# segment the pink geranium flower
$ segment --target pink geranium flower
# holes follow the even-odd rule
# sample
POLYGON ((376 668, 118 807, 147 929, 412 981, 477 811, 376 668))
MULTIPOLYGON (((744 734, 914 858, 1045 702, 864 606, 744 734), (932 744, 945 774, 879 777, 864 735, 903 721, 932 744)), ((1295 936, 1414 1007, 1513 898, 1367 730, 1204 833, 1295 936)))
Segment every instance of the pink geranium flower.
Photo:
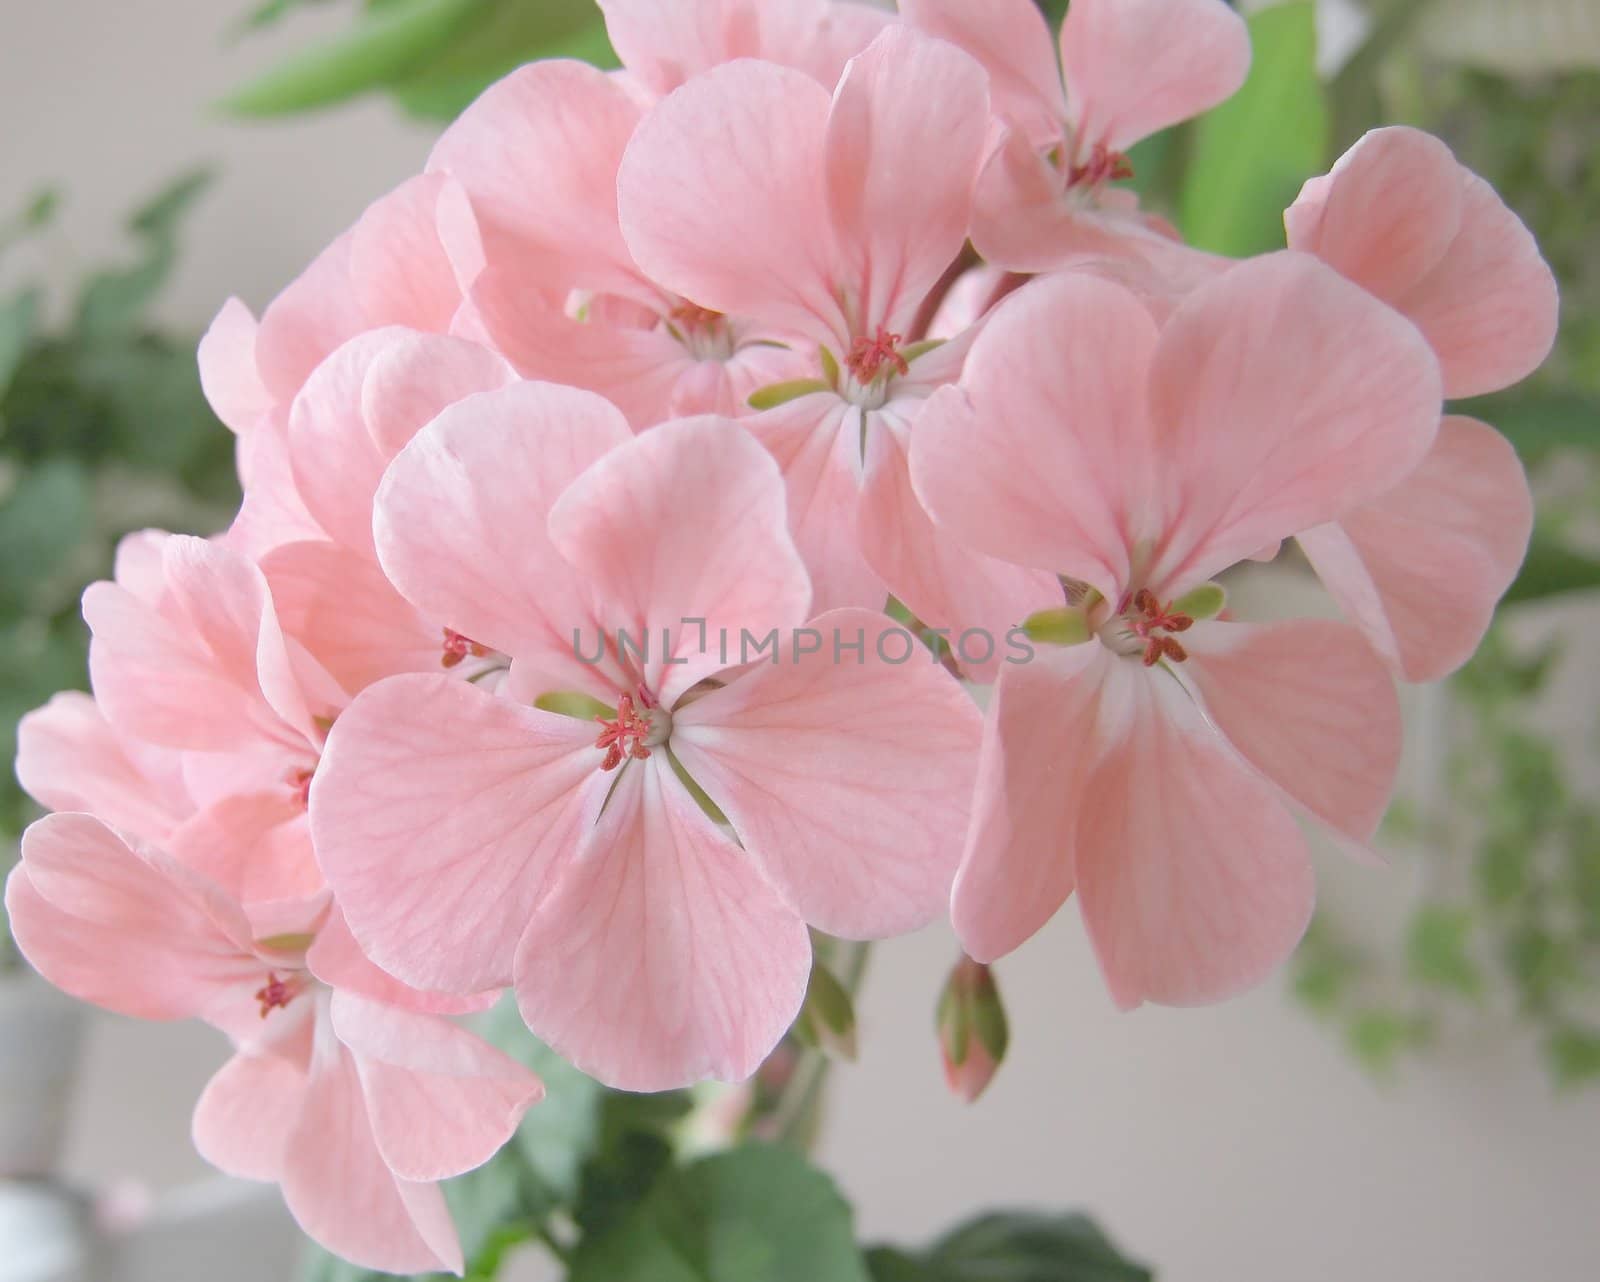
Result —
POLYGON ((1048 25, 1032 0, 902 0, 905 21, 968 50, 989 72, 995 112, 1006 126, 979 182, 971 237, 989 261, 1015 271, 1042 272, 1088 256, 1151 256, 1176 271, 1187 254, 1164 223, 1139 211, 1137 196, 1113 184, 1133 176, 1127 152, 1138 141, 1221 103, 1242 85, 1251 59, 1247 28, 1223 0, 1074 0, 1061 29, 1059 68, 1048 25))
POLYGON ((6 907, 18 946, 44 977, 74 995, 119 1013, 149 1019, 201 1018, 230 1033, 241 1049, 212 1080, 196 1107, 193 1136, 202 1155, 230 1175, 280 1183, 289 1208, 308 1235, 356 1264, 396 1272, 463 1270, 460 1244, 437 1182, 481 1165, 508 1139, 543 1087, 525 1068, 437 1015, 482 1007, 482 1003, 413 993, 364 962, 324 898, 277 909, 255 920, 215 883, 156 849, 132 846, 91 816, 64 813, 38 821, 24 837, 21 862, 6 883, 6 907))
POLYGON ((620 411, 590 393, 530 383, 470 399, 441 415, 395 460, 378 499, 377 546, 390 577, 421 610, 487 649, 513 657, 504 697, 444 676, 398 676, 361 694, 333 728, 311 796, 316 849, 362 946, 384 969, 425 988, 468 992, 513 981, 527 1023, 566 1058, 608 1083, 635 1090, 680 1086, 705 1076, 748 1077, 796 1016, 811 964, 806 924, 857 938, 898 932, 932 920, 947 902, 980 727, 969 699, 925 653, 901 667, 876 658, 883 616, 851 610, 813 621, 820 636, 861 634, 861 661, 789 652, 792 631, 806 621, 810 587, 786 527, 782 483, 772 459, 735 424, 709 419, 663 425, 634 440, 620 411), (784 662, 738 674, 742 633, 779 636, 784 662), (732 827, 719 826, 696 799, 702 788, 732 827))
POLYGON ((1036 585, 1027 574, 973 555, 933 529, 911 491, 905 458, 915 419, 929 393, 958 374, 969 335, 940 347, 910 343, 929 295, 963 248, 971 206, 971 190, 987 134, 988 100, 983 69, 956 49, 902 27, 888 30, 850 64, 832 97, 810 77, 772 65, 745 61, 715 69, 671 94, 641 125, 623 161, 619 190, 624 232, 638 262, 655 278, 706 308, 742 315, 801 337, 817 354, 810 383, 796 386, 789 402, 747 422, 784 468, 795 537, 813 578, 817 608, 880 607, 891 589, 923 620, 942 625, 959 617, 1005 631, 1020 595, 1036 585))
MULTIPOLYGON (((1326 176, 1310 181, 1286 215, 1290 247, 1311 252, 1413 320, 1440 358, 1446 396, 1453 399, 1497 391, 1526 377, 1547 357, 1559 319, 1556 283, 1531 234, 1488 184, 1459 164, 1444 143, 1415 129, 1389 128, 1368 133, 1326 176)), ((1512 448, 1492 429, 1469 418, 1447 419, 1433 453, 1412 478, 1348 520, 1303 533, 1298 540, 1330 591, 1401 674, 1414 681, 1437 680, 1461 665, 1474 652, 1522 562, 1532 527, 1532 502, 1524 472, 1512 448)))
POLYGON ((1095 276, 1065 275, 1028 285, 999 308, 973 348, 962 386, 939 393, 913 439, 913 475, 935 520, 989 554, 1061 574, 1049 635, 1081 644, 1041 645, 1034 662, 1005 668, 988 719, 973 822, 952 905, 956 928, 972 957, 987 962, 1017 947, 1052 915, 1074 887, 1112 994, 1121 1005, 1214 1001, 1263 977, 1297 942, 1312 908, 1310 857, 1286 802, 1356 844, 1370 838, 1386 806, 1401 743, 1397 701, 1388 672, 1354 629, 1309 620, 1263 626, 1214 620, 1221 593, 1203 588, 1214 575, 1286 537, 1340 516, 1389 489, 1426 455, 1438 425, 1438 367, 1421 336, 1404 320, 1309 257, 1283 253, 1239 266, 1184 301, 1160 330, 1136 295, 1095 276))

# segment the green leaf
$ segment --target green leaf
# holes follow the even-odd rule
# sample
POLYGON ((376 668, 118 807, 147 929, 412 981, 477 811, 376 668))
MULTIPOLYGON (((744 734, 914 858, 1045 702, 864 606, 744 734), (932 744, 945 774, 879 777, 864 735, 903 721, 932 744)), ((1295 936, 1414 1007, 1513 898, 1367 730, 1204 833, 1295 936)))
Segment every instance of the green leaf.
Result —
POLYGON ((1371 1072, 1382 1073, 1392 1071, 1401 1054, 1426 1044, 1428 1028, 1416 1017, 1389 1010, 1371 1009, 1355 1014, 1346 1029, 1346 1038, 1352 1052, 1371 1072))
POLYGON ((1574 1027, 1563 1027, 1552 1032, 1545 1042, 1545 1053, 1558 1085, 1570 1088, 1589 1084, 1600 1080, 1600 1032, 1574 1027))
POLYGON ((0 398, 3 398, 20 365, 35 332, 41 296, 38 290, 26 290, 0 305, 0 398))
POLYGON ((868 1254, 873 1282, 1152 1282, 1154 1274, 1146 1267, 1128 1259, 1090 1219, 1078 1213, 1055 1214, 1023 1211, 987 1213, 956 1229, 921 1256, 881 1247, 868 1254))
POLYGON ((1558 449, 1600 450, 1600 399, 1576 393, 1533 393, 1511 392, 1453 403, 1450 411, 1475 417, 1495 427, 1511 442, 1524 462, 1535 463, 1558 449))
POLYGON ((662 1176, 644 1202, 609 1233, 586 1235, 572 1262, 569 1282, 867 1282, 865 1262, 854 1240, 851 1211, 829 1179, 787 1148, 749 1144, 662 1176))
POLYGON ((1315 5, 1308 0, 1294 0, 1256 12, 1248 18, 1254 53, 1249 79, 1237 95, 1196 122, 1187 179, 1180 203, 1180 221, 1188 239, 1196 248, 1233 256, 1246 256, 1283 246, 1282 214, 1305 180, 1326 168, 1329 122, 1324 92, 1316 73, 1315 5))
POLYGON ((90 518, 90 485, 82 467, 73 460, 54 460, 19 475, 9 496, 0 505, 0 604, 16 608, 26 603, 31 587, 55 571, 74 552, 83 537, 90 518))
POLYGON ((212 171, 201 169, 180 176, 129 218, 128 228, 141 243, 142 255, 132 266, 95 272, 87 281, 77 303, 77 327, 86 341, 93 344, 134 331, 143 314, 170 276, 177 259, 177 235, 182 217, 213 181, 212 171))
POLYGON ((1571 593, 1592 591, 1600 587, 1600 562, 1571 549, 1537 530, 1519 576, 1503 599, 1504 605, 1545 599, 1571 593))
POLYGON ((381 88, 417 71, 472 24, 482 20, 486 12, 481 0, 398 0, 364 14, 358 25, 334 42, 296 55, 235 92, 220 105, 224 111, 247 117, 271 117, 327 107, 371 90, 381 88))
POLYGON ((1453 990, 1468 996, 1478 996, 1483 990, 1484 978, 1481 969, 1470 953, 1474 924, 1473 914, 1469 910, 1442 904, 1427 904, 1418 910, 1411 921, 1406 944, 1407 962, 1411 975, 1421 983, 1453 990))

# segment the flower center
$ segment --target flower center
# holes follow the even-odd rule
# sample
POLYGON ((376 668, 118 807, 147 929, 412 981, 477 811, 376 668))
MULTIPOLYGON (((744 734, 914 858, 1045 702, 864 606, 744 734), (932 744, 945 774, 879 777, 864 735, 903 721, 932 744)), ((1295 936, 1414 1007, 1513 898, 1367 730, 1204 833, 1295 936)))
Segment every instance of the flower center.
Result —
POLYGON ((668 328, 696 360, 727 361, 735 355, 736 347, 732 331, 724 314, 704 308, 687 301, 681 301, 667 316, 668 328))
POLYGON ((1124 597, 1117 613, 1100 628, 1099 635, 1106 645, 1119 654, 1127 656, 1139 655, 1145 667, 1152 667, 1164 659, 1177 663, 1186 661, 1189 653, 1172 634, 1185 632, 1195 624, 1192 617, 1174 610, 1172 603, 1163 604, 1146 588, 1124 597))
POLYGON ((865 387, 877 381, 887 365, 902 377, 910 373, 909 363, 901 351, 903 337, 880 326, 875 336, 857 338, 846 360, 846 366, 859 384, 865 387))
POLYGON ((1108 182, 1131 180, 1134 176, 1134 170, 1128 157, 1122 152, 1111 150, 1103 143, 1096 143, 1085 161, 1071 165, 1067 173, 1067 190, 1084 188, 1093 190, 1108 182))
POLYGON ((634 695, 625 694, 620 698, 616 718, 597 716, 594 720, 603 728, 594 745, 606 752, 601 768, 604 772, 614 770, 627 759, 643 760, 649 757, 653 748, 661 746, 670 737, 671 717, 643 685, 637 687, 637 703, 634 695))
POLYGON ((309 808, 309 794, 315 771, 315 767, 296 768, 287 775, 285 780, 295 800, 302 809, 309 808))
POLYGON ((303 992, 307 985, 303 975, 292 974, 287 978, 280 978, 277 972, 269 972, 266 984, 253 995, 260 1006, 260 1016, 264 1021, 273 1010, 286 1007, 303 992))

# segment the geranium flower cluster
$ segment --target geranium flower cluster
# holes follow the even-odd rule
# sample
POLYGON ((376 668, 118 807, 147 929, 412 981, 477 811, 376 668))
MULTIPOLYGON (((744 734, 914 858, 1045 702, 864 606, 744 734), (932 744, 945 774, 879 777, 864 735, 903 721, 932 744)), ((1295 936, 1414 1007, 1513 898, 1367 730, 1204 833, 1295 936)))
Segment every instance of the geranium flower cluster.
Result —
POLYGON ((1223 0, 1074 0, 1058 47, 1030 0, 902 0, 899 14, 828 0, 601 0, 624 72, 561 61, 526 66, 492 88, 440 139, 426 170, 378 202, 256 320, 237 300, 224 307, 199 351, 207 395, 237 437, 244 505, 215 539, 140 532, 85 598, 94 696, 62 695, 22 724, 19 775, 44 807, 6 892, 16 939, 39 971, 72 994, 134 1016, 209 1020, 239 1047, 198 1104, 195 1142, 224 1171, 276 1182, 311 1236, 370 1268, 460 1271, 462 1254, 436 1182, 486 1161, 542 1092, 531 1074, 451 1021, 511 989, 533 1033, 602 1083, 642 1091, 751 1075, 796 1019, 812 964, 809 928, 858 941, 905 933, 947 914, 976 962, 1007 955, 1073 893, 1118 1004, 1214 1002, 1266 977, 1301 937, 1314 896, 1303 818, 1362 852, 1389 799, 1402 738, 1395 682, 1439 679, 1471 654, 1526 548, 1531 501, 1515 455, 1488 425, 1441 413, 1445 400, 1508 386, 1540 364, 1554 338, 1555 285, 1524 226, 1440 142, 1405 128, 1370 134, 1287 211, 1288 250, 1239 263, 1190 250, 1126 188, 1131 144, 1228 98, 1250 62, 1245 27, 1223 0), (1217 577, 1295 539, 1345 617, 1251 623, 1231 616, 1217 577))

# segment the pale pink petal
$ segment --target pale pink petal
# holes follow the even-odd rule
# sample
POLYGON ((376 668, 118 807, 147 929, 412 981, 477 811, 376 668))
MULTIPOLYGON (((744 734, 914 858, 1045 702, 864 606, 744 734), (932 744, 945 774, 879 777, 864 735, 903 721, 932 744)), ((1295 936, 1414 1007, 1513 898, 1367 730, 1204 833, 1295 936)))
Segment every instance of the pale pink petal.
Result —
POLYGON ((1144 138, 1205 111, 1233 95, 1244 82, 1252 59, 1249 35, 1243 19, 1222 0, 1074 0, 1061 33, 1061 53, 1072 119, 1082 138, 1120 152, 1144 138))
POLYGON ((479 1038, 437 1017, 413 1013, 347 992, 333 995, 330 1008, 333 1030, 354 1057, 377 1146, 387 1167, 400 1179, 428 1182, 454 1177, 487 1162, 513 1134, 528 1107, 543 1098, 544 1086, 529 1070, 479 1038))
POLYGON ((623 152, 639 120, 639 108, 618 80, 582 62, 555 59, 524 66, 492 86, 443 134, 429 158, 428 170, 448 172, 467 189, 482 228, 486 258, 490 269, 513 272, 526 288, 575 288, 629 291, 648 288, 633 266, 616 221, 616 179, 623 152))
POLYGON ((1127 290, 1094 276, 1067 274, 1030 284, 998 306, 971 349, 961 390, 945 388, 925 405, 911 439, 911 467, 918 494, 938 525, 978 550, 1020 565, 1073 575, 1114 596, 1130 574, 1127 530, 1143 522, 1157 465, 1145 405, 1147 379, 1158 331, 1146 308, 1127 290))
POLYGON ((384 677, 404 672, 437 672, 444 657, 442 627, 427 620, 392 585, 375 563, 355 552, 328 542, 288 544, 271 552, 261 561, 283 627, 347 690, 358 691, 384 677))
POLYGON ((372 687, 354 701, 332 729, 311 792, 312 831, 318 858, 363 952, 389 973, 418 988, 468 994, 503 985, 510 979, 514 947, 536 904, 546 894, 605 793, 595 726, 514 704, 450 677, 402 676, 372 687))
POLYGON ((927 33, 958 46, 977 59, 989 73, 994 112, 1016 125, 1036 146, 1047 147, 1060 139, 1066 106, 1052 33, 1039 7, 1030 0, 990 0, 980 7, 967 0, 903 0, 900 11, 904 20, 927 33))
POLYGON ((192 1122, 192 1138, 198 1152, 210 1165, 237 1178, 275 1183, 282 1177, 292 1124, 302 1108, 308 1080, 302 1070, 280 1055, 239 1053, 211 1078, 197 1103, 192 1122))
POLYGON ((200 342, 197 353, 201 385, 207 399, 218 418, 236 434, 245 435, 272 413, 273 400, 262 381, 256 362, 257 321, 243 301, 230 297, 220 310, 200 342))
POLYGON ((1306 841, 1272 786, 1247 769, 1205 723, 1180 687, 1123 662, 1118 675, 1131 706, 1125 734, 1108 746, 1081 794, 1075 866, 1082 914, 1113 998, 1126 1009, 1147 1001, 1183 1006, 1222 1001, 1259 983, 1288 957, 1308 925, 1314 901, 1314 879, 1306 841))
POLYGON ((732 684, 694 701, 675 715, 671 750, 728 817, 744 848, 802 917, 829 934, 850 938, 881 938, 917 929, 944 912, 966 829, 982 718, 970 697, 917 640, 880 613, 842 609, 813 618, 774 664, 758 664, 732 684))
POLYGON ((427 1015, 459 1015, 479 1012, 492 1007, 500 994, 496 991, 466 996, 444 993, 431 993, 411 988, 379 968, 362 953, 341 911, 336 905, 317 931, 315 939, 306 954, 306 966, 317 979, 335 990, 346 991, 388 1006, 427 1015))
POLYGON ((1063 904, 1074 887, 1074 830, 1085 782, 1095 763, 1094 734, 1105 667, 1114 661, 1101 646, 1089 644, 1065 650, 1044 648, 1004 667, 991 702, 978 764, 973 816, 952 897, 952 922, 967 954, 987 963, 1012 952, 1041 928, 1063 904))
POLYGON ((967 237, 973 188, 989 129, 989 100, 983 68, 953 46, 924 36, 907 26, 893 26, 850 63, 834 95, 824 144, 829 207, 855 292, 853 302, 866 323, 902 333, 915 318, 927 294, 959 253, 967 237), (938 164, 919 164, 917 158, 936 155, 938 164))
POLYGON ((55 695, 47 705, 24 716, 17 727, 17 777, 25 791, 49 810, 90 812, 111 826, 157 841, 176 827, 193 807, 183 782, 178 755, 113 732, 91 697, 74 691, 55 695))
POLYGON ((324 882, 314 854, 304 806, 294 783, 286 779, 276 791, 243 793, 224 798, 191 817, 170 836, 168 844, 173 856, 217 883, 243 904, 307 898, 322 890, 324 882))
POLYGON ((1393 305, 1438 264, 1461 228, 1464 189, 1461 168, 1445 143, 1417 129, 1392 127, 1369 132, 1340 159, 1328 175, 1310 181, 1285 216, 1289 248, 1313 253, 1349 279, 1393 305))
POLYGON ((934 524, 913 490, 907 449, 919 428, 892 428, 881 414, 870 435, 868 472, 857 515, 860 544, 868 562, 919 621, 947 632, 946 638, 967 676, 986 683, 995 680, 1005 656, 1008 633, 1037 610, 1061 604, 1060 582, 1053 574, 1008 563, 977 552, 934 524))
POLYGON ((1201 582, 1272 542, 1342 516, 1393 487, 1422 461, 1437 434, 1441 395, 1437 363, 1420 334, 1405 319, 1310 256, 1289 252, 1245 262, 1190 296, 1164 326, 1152 368, 1151 407, 1162 477, 1154 502, 1162 517, 1129 531, 1135 541, 1166 531, 1146 582, 1156 591, 1201 582))
POLYGON ((1323 823, 1357 843, 1373 838, 1391 799, 1400 757, 1402 728, 1399 702, 1389 670, 1356 630, 1344 624, 1317 620, 1299 620, 1265 626, 1225 623, 1201 624, 1182 638, 1190 659, 1180 666, 1180 675, 1199 695, 1209 719, 1250 764, 1323 823))
POLYGON ((442 173, 428 173, 410 179, 373 207, 352 228, 349 264, 353 290, 369 326, 403 325, 415 330, 437 333, 448 331, 470 280, 458 280, 457 266, 441 235, 441 206, 463 200, 452 179, 442 173))
POLYGON ((517 952, 516 989, 521 1013, 537 1035, 576 1067, 616 1089, 647 1091, 684 1087, 704 1078, 743 1081, 755 1071, 790 1026, 803 1000, 812 961, 807 927, 756 869, 750 857, 708 820, 658 757, 626 765, 584 856, 566 871, 556 892, 542 904, 517 952))
POLYGON ((654 280, 705 307, 810 335, 822 341, 848 330, 834 289, 842 268, 832 235, 823 179, 829 108, 828 92, 805 74, 765 63, 743 61, 716 68, 669 95, 642 123, 625 153, 618 180, 621 227, 636 261, 654 280))
MULTIPOLYGON (((869 46, 882 31, 897 20, 896 15, 876 7, 873 0, 831 0, 821 18, 792 51, 783 42, 785 33, 781 30, 764 41, 763 59, 792 65, 810 74, 826 87, 836 86, 848 61, 869 46)), ((781 11, 785 6, 765 5, 761 13, 781 11)), ((796 6, 796 12, 801 12, 804 6, 796 6)))
POLYGON ((863 556, 856 520, 863 476, 861 411, 830 392, 805 396, 744 421, 744 426, 776 459, 784 476, 790 529, 811 577, 814 595, 812 608, 815 612, 854 606, 878 608, 887 600, 887 588, 863 556))
POLYGON ((1493 429, 1466 417, 1445 418, 1434 447, 1421 466, 1390 493, 1348 515, 1341 523, 1302 533, 1298 541, 1345 613, 1409 681, 1432 681, 1450 674, 1472 655, 1490 624, 1496 604, 1517 575, 1531 532, 1533 509, 1526 476, 1513 448, 1493 429))
POLYGON ((263 312, 256 345, 257 362, 263 382, 276 403, 287 404, 299 391, 310 374, 325 357, 350 338, 373 326, 368 324, 352 287, 349 263, 351 232, 346 231, 324 250, 263 312))
POLYGON ((165 1020, 203 1016, 242 980, 261 973, 262 967, 249 953, 250 928, 239 909, 215 886, 158 852, 132 850, 114 832, 88 815, 54 815, 36 822, 23 836, 21 862, 8 880, 6 900, 12 936, 28 961, 55 985, 81 999, 138 1018, 165 1020))
POLYGON ((549 514, 550 538, 579 576, 593 588, 601 621, 613 636, 620 630, 653 642, 640 673, 653 694, 667 707, 684 691, 726 665, 713 638, 791 628, 805 619, 812 592, 805 568, 787 528, 782 477, 774 460, 748 433, 729 420, 706 418, 664 424, 622 445, 594 464, 565 491, 549 514))
POLYGON ((390 1171, 379 1152, 353 1057, 333 1040, 331 1030, 319 1027, 316 1060, 288 1144, 282 1178, 285 1201, 298 1224, 314 1241, 360 1267, 404 1274, 463 1270, 462 1252, 444 1198, 437 1185, 405 1182, 390 1171))
POLYGON ((1531 233, 1488 183, 1466 171, 1461 230, 1438 267, 1395 304, 1418 325, 1440 358, 1447 397, 1455 399, 1490 393, 1519 382, 1542 364, 1554 345, 1559 319, 1559 300, 1556 280, 1531 233))
POLYGON ((222 542, 245 556, 256 557, 285 542, 327 537, 306 507, 295 480, 285 413, 281 412, 237 443, 238 469, 245 489, 240 509, 222 542))

